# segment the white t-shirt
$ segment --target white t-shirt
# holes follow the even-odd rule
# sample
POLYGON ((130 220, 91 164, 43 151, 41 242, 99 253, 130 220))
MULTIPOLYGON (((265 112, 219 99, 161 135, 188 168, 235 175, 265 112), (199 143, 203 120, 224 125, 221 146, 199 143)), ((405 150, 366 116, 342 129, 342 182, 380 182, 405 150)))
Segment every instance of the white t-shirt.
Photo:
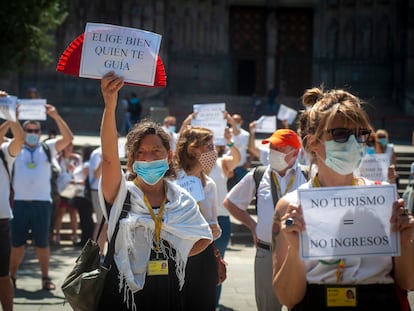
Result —
POLYGON ((0 166, 0 196, 1 200, 0 205, 0 219, 11 219, 13 216, 9 201, 10 191, 9 176, 9 172, 11 172, 15 158, 10 155, 8 149, 11 142, 2 143, 0 147, 3 154, 8 167, 8 172, 5 166, 3 165, 3 161, 1 161, 0 166))
POLYGON ((95 178, 94 176, 94 172, 100 163, 102 159, 102 148, 98 146, 91 154, 89 162, 89 176, 90 188, 93 190, 98 190, 99 180, 99 178, 95 178))
MULTIPOLYGON (((393 283, 393 279, 390 274, 393 266, 391 256, 373 256, 371 257, 352 257, 344 258, 345 268, 343 271, 342 282, 344 284, 362 284, 385 283, 393 283)), ((337 276, 336 278, 337 265, 325 264, 317 260, 306 260, 304 261, 307 273, 307 282, 313 284, 337 284, 337 276)), ((297 189, 287 194, 284 198, 289 202, 298 204, 298 198, 297 189)), ((298 188, 312 188, 311 180, 298 188)), ((373 182, 366 179, 364 179, 367 185, 373 184, 373 182)))
MULTIPOLYGON (((14 200, 30 200, 51 201, 51 164, 48 159, 46 152, 39 142, 33 150, 24 144, 19 154, 16 158, 14 168, 13 186, 15 193, 14 200)), ((49 148, 51 155, 51 161, 55 161, 57 152, 55 148, 56 139, 51 139, 44 142, 49 146, 49 148)))
MULTIPOLYGON (((240 161, 238 165, 239 166, 243 166, 247 161, 247 152, 250 134, 249 132, 241 128, 240 129, 240 134, 238 135, 233 135, 233 140, 235 145, 238 149, 240 153, 241 157, 240 161)), ((229 150, 227 154, 231 154, 229 150)))
POLYGON ((223 172, 222 165, 222 158, 218 158, 209 175, 210 178, 213 179, 216 184, 217 193, 218 201, 218 207, 217 212, 218 216, 230 216, 230 214, 226 208, 224 207, 223 202, 227 194, 227 178, 223 172))
MULTIPOLYGON (((270 166, 268 166, 259 184, 257 195, 258 193, 257 204, 257 221, 256 232, 257 238, 267 243, 271 243, 272 222, 275 205, 273 204, 273 200, 271 188, 271 171, 270 166)), ((242 178, 242 180, 231 189, 227 196, 230 201, 242 210, 247 210, 248 206, 255 194, 256 188, 252 170, 242 178)), ((306 180, 299 167, 295 167, 288 170, 283 178, 275 172, 280 188, 282 194, 289 190, 295 189, 307 181, 306 180), (286 189, 289 184, 291 184, 290 189, 286 189)), ((283 195, 278 194, 279 198, 283 195)))

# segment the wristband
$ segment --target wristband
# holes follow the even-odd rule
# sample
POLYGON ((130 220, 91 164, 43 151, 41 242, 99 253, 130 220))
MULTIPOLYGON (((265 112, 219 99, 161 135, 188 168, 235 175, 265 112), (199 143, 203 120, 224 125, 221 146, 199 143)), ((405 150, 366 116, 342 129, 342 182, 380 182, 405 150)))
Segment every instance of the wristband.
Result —
POLYGON ((234 142, 230 142, 230 143, 225 144, 230 148, 234 146, 234 142))

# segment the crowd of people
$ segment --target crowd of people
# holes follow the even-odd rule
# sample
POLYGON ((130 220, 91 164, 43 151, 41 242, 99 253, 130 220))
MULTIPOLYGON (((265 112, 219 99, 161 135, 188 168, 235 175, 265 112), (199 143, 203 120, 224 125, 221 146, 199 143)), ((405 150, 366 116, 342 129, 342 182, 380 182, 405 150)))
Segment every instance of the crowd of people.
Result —
POLYGON ((106 243, 111 237, 119 220, 115 252, 98 310, 219 310, 221 285, 218 281, 216 249, 224 259, 231 235, 231 215, 250 230, 256 250, 254 266, 255 299, 258 311, 279 310, 284 306, 292 310, 353 310, 380 309, 403 310, 407 303, 407 290, 414 290, 414 219, 402 200, 396 198, 390 209, 391 230, 398 235, 401 250, 398 256, 382 255, 319 259, 305 259, 300 256, 301 236, 305 230, 307 218, 300 202, 300 192, 304 189, 322 188, 365 187, 377 184, 398 184, 394 149, 384 128, 374 130, 359 98, 346 91, 317 88, 305 90, 302 99, 306 110, 300 114, 296 132, 285 122, 256 147, 255 122, 250 123, 248 131, 244 129, 241 114, 222 112, 227 125, 223 134, 224 142, 216 143, 212 129, 190 125, 195 113, 188 114, 177 131, 176 117, 167 115, 161 125, 149 119, 139 117, 130 118, 133 110, 127 105, 141 105, 134 93, 122 99, 117 98, 125 83, 122 78, 111 72, 102 77, 101 86, 104 103, 100 133, 101 145, 95 149, 85 145, 81 150, 73 150, 73 133, 53 105, 46 105, 47 115, 55 121, 60 135, 40 142, 41 126, 39 121, 3 122, 0 127, 1 138, 11 129, 12 138, 5 138, 0 149, 5 165, 0 165, 0 188, 3 193, 0 214, 0 250, 2 258, 8 258, 0 267, 0 299, 3 309, 8 311, 13 309, 13 288, 18 287, 18 273, 30 232, 41 270, 41 289, 54 290, 56 286, 49 276, 50 243, 60 244, 63 213, 69 211, 73 246, 83 246, 88 239, 97 239, 103 257, 106 243), (378 181, 359 174, 360 165, 369 165, 365 157, 383 153, 387 159, 383 180, 378 181), (121 165, 118 144, 119 133, 115 115, 119 101, 128 117, 121 127, 126 136, 126 168, 121 165), (126 196, 130 196, 131 208, 126 218, 119 222, 126 196), (343 289, 344 297, 333 299, 328 291, 343 289), (252 217, 247 209, 254 199, 257 217, 252 217), (262 165, 250 168, 249 157, 255 157, 262 165), (78 237, 78 216, 81 232, 78 237))

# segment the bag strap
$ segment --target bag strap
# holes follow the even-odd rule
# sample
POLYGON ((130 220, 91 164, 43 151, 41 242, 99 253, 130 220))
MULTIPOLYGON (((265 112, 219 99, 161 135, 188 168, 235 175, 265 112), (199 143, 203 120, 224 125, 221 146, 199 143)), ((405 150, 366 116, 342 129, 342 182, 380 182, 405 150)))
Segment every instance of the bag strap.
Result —
POLYGON ((126 217, 128 213, 131 209, 131 204, 130 197, 131 195, 129 190, 128 189, 127 193, 123 206, 123 208, 120 215, 115 227, 114 232, 112 236, 108 245, 108 248, 107 253, 104 260, 103 266, 109 269, 112 263, 115 250, 115 242, 117 234, 119 230, 119 224, 120 220, 126 217))
MULTIPOLYGON (((256 214, 257 212, 257 201, 258 189, 260 182, 263 177, 266 170, 267 166, 258 166, 254 169, 253 176, 255 182, 256 190, 255 194, 256 198, 256 205, 255 203, 256 209, 256 214)), ((271 184, 271 189, 273 204, 275 208, 278 198, 277 189, 275 184, 273 178, 270 178, 271 184)))
POLYGON ((6 162, 4 154, 2 150, 0 148, 0 157, 7 172, 9 177, 10 183, 11 181, 11 176, 10 172, 8 168, 7 162, 6 162))
POLYGON ((49 145, 44 142, 42 142, 40 143, 43 149, 47 156, 48 161, 51 165, 51 152, 49 146, 49 145))

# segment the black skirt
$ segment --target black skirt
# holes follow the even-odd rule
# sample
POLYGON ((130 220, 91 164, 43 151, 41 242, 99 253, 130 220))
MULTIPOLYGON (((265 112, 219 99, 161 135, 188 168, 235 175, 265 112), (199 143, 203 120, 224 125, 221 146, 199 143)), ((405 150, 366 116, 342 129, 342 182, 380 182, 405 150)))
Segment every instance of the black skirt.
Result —
MULTIPOLYGON (((182 291, 179 290, 179 282, 176 273, 176 264, 174 260, 168 258, 168 264, 169 270, 168 275, 146 276, 144 288, 134 294, 134 301, 136 306, 136 310, 141 311, 162 311, 166 310, 173 311, 179 311, 183 310, 183 302, 182 291)), ((101 299, 99 310, 132 310, 131 302, 133 300, 129 298, 129 308, 124 301, 124 289, 119 293, 119 272, 114 262, 112 268, 108 273, 101 299)), ((150 258, 155 258, 155 254, 153 251, 150 258)))

